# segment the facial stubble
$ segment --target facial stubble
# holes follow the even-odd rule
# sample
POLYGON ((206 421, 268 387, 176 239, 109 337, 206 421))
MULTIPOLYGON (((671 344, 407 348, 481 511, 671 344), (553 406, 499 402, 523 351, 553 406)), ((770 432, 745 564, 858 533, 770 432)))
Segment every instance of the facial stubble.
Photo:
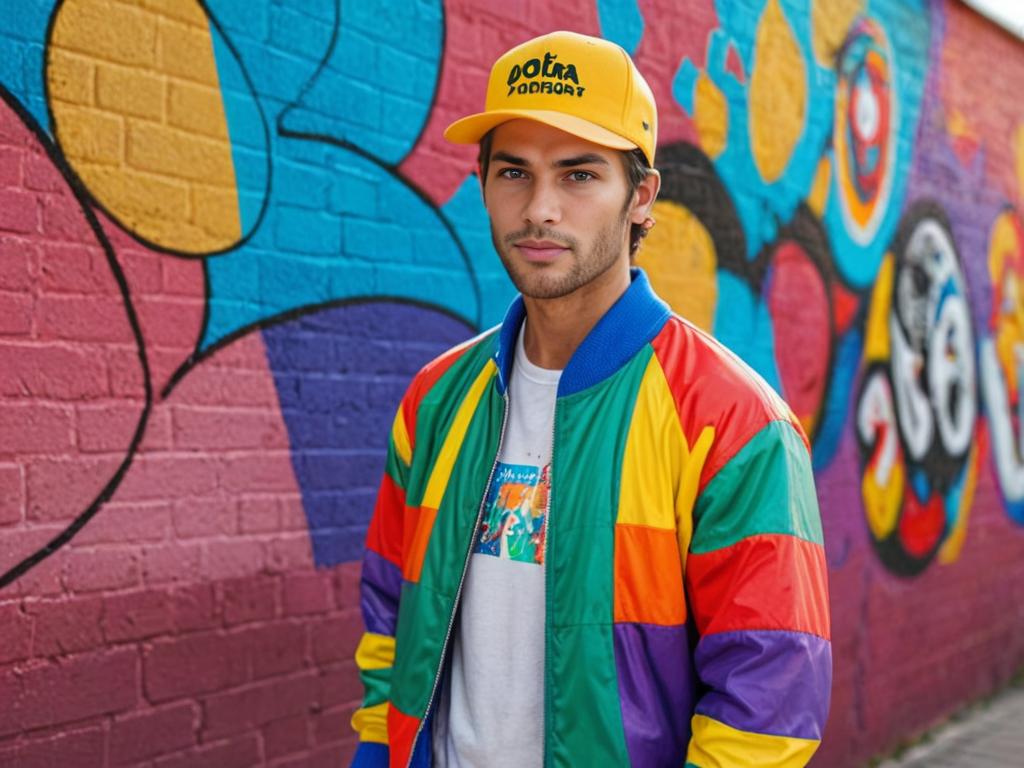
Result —
POLYGON ((491 222, 492 242, 512 282, 523 296, 538 299, 554 299, 566 296, 603 275, 622 257, 628 226, 629 199, 617 220, 611 222, 599 232, 585 258, 580 255, 581 244, 578 240, 555 230, 536 226, 528 226, 499 238, 491 222), (568 272, 560 276, 550 275, 550 265, 525 264, 513 258, 512 253, 515 243, 524 239, 545 240, 556 242, 571 251, 572 265, 568 272))

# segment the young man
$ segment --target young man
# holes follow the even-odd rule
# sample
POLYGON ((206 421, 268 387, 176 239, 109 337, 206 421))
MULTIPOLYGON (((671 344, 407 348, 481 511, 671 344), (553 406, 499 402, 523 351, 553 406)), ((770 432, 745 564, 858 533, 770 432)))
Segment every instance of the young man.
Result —
POLYGON ((650 90, 623 49, 602 40, 559 31, 530 41, 501 56, 491 72, 485 111, 456 122, 445 132, 450 141, 481 145, 481 181, 496 249, 520 293, 500 326, 430 362, 414 379, 393 422, 385 474, 368 536, 362 579, 362 605, 367 631, 356 653, 367 695, 352 720, 362 739, 353 765, 529 768, 535 766, 796 766, 805 764, 817 747, 827 714, 831 677, 826 566, 806 439, 791 412, 763 381, 727 350, 670 311, 630 262, 658 192, 655 106, 650 90))

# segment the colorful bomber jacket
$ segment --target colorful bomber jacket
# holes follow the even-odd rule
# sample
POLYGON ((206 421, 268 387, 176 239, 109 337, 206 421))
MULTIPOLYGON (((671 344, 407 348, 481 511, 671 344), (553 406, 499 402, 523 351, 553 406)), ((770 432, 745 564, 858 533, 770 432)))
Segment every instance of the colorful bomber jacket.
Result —
MULTIPOLYGON (((644 274, 634 269, 632 285, 583 341, 561 375, 556 406, 547 535, 545 653, 544 766, 700 766, 804 766, 819 744, 828 709, 831 681, 830 625, 823 539, 805 435, 787 406, 754 372, 716 341, 678 317, 653 293, 644 274)), ((351 719, 361 738, 353 766, 430 766, 430 721, 469 557, 503 432, 510 369, 524 308, 517 298, 501 326, 442 355, 417 374, 398 409, 391 433, 385 473, 368 535, 361 584, 361 606, 367 628, 355 655, 365 687, 364 703, 351 719)))

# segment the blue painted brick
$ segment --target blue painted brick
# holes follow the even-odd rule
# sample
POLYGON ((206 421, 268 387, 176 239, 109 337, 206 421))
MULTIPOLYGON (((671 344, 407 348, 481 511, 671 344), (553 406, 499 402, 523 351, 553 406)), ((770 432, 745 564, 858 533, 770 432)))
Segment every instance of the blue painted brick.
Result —
POLYGON ((332 27, 303 13, 275 5, 270 11, 270 43, 274 45, 304 58, 314 59, 318 62, 327 55, 332 35, 332 27))
POLYGON ((278 215, 275 221, 275 242, 278 247, 287 250, 293 250, 299 253, 337 254, 341 252, 341 234, 338 218, 320 211, 314 211, 287 205, 281 205, 276 208, 278 215))
POLYGON ((350 173, 337 172, 332 174, 328 198, 328 204, 331 210, 341 213, 350 213, 373 218, 377 212, 377 184, 371 180, 360 177, 350 173))

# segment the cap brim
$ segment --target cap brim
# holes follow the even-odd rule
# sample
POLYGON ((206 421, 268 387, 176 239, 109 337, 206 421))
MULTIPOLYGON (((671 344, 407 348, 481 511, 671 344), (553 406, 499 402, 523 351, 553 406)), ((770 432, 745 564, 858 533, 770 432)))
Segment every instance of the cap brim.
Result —
POLYGON ((613 149, 627 150, 637 148, 635 143, 594 123, 572 115, 552 110, 527 110, 496 110, 472 115, 456 121, 447 127, 443 135, 450 142, 460 144, 469 144, 478 143, 487 132, 505 122, 516 119, 528 119, 559 129, 593 143, 613 149))

